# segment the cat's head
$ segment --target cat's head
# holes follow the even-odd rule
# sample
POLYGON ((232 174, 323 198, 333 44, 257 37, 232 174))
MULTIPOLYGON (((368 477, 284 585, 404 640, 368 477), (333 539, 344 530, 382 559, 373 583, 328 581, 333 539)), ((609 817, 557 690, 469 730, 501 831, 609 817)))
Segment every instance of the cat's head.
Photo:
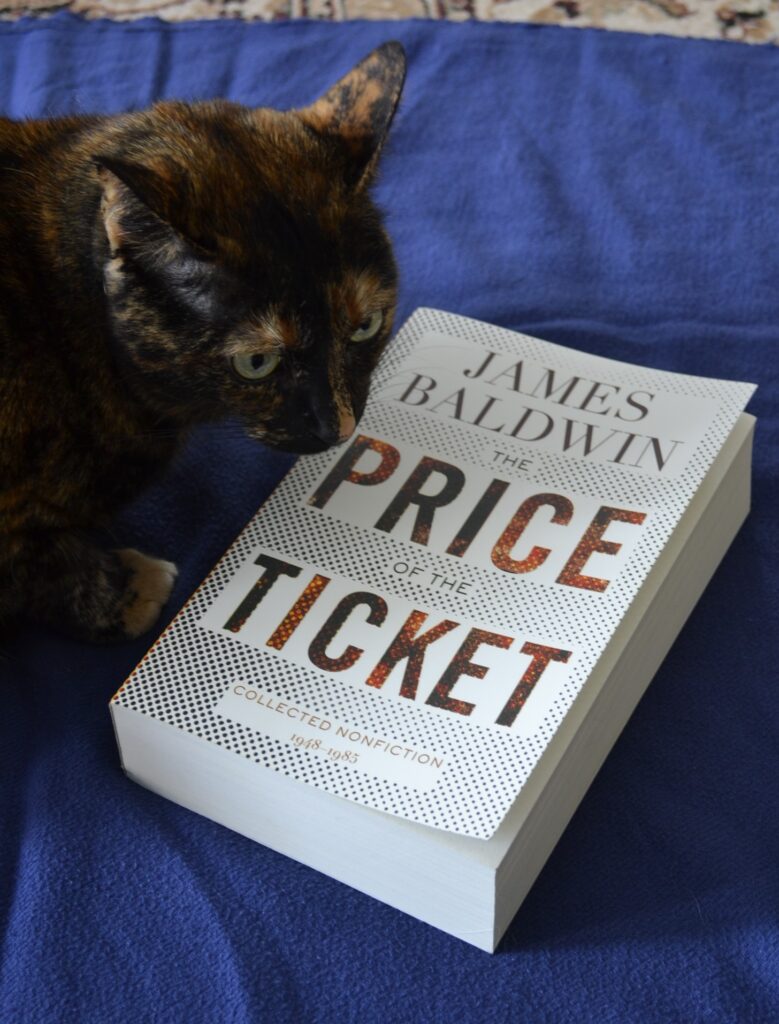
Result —
POLYGON ((390 244, 368 190, 404 82, 405 58, 399 43, 388 43, 373 52, 310 107, 288 112, 244 107, 224 101, 189 104, 167 102, 113 122, 94 164, 103 192, 97 239, 115 346, 128 382, 159 415, 182 423, 238 415, 251 435, 271 446, 297 452, 318 452, 350 435, 365 406, 371 372, 390 334, 396 299, 397 275, 390 244))

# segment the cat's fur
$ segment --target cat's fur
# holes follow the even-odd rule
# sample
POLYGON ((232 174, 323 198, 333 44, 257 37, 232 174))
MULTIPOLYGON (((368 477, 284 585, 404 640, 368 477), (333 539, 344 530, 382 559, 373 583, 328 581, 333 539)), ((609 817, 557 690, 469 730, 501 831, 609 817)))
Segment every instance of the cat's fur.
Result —
POLYGON ((175 567, 132 550, 102 551, 85 539, 88 529, 104 524, 164 468, 192 424, 228 416, 240 416, 249 434, 274 447, 300 452, 319 451, 349 436, 364 407, 371 372, 390 333, 396 297, 396 270, 389 242, 367 190, 404 81, 403 48, 391 42, 373 52, 310 107, 298 111, 252 110, 228 102, 160 103, 148 111, 114 117, 83 117, 18 123, 0 118, 0 624, 22 613, 94 642, 139 635, 153 624, 175 579, 175 567), (279 367, 266 379, 250 382, 234 372, 234 358, 268 359, 280 355, 279 367), (384 316, 374 339, 355 343, 349 337, 377 310, 384 316))

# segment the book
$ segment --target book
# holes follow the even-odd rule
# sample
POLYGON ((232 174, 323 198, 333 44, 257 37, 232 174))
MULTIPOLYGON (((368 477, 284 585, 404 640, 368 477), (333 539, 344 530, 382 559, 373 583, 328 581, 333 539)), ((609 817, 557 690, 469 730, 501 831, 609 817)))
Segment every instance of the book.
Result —
POLYGON ((753 418, 744 412, 754 385, 675 374, 606 359, 441 311, 419 308, 389 345, 375 375, 371 398, 354 436, 342 446, 298 461, 115 695, 110 705, 123 768, 131 780, 487 951, 492 952, 749 510, 753 418))

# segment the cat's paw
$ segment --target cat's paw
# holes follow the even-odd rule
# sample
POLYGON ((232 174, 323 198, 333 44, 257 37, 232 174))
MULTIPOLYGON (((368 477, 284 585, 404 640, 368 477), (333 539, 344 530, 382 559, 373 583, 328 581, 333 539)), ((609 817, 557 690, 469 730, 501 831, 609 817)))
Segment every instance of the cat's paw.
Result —
POLYGON ((167 602, 176 579, 178 571, 174 564, 166 561, 149 557, 134 549, 123 549, 116 552, 123 565, 130 570, 131 575, 125 594, 125 599, 121 611, 122 624, 126 636, 132 638, 138 637, 149 630, 155 623, 163 606, 167 602))

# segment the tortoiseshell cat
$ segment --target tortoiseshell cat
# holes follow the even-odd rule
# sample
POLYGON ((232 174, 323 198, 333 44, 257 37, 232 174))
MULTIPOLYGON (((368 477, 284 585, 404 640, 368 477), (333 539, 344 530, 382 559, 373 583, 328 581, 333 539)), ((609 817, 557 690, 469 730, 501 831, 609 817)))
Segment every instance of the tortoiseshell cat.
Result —
POLYGON ((0 624, 22 613, 94 642, 138 636, 152 626, 173 585, 176 567, 133 550, 101 551, 86 539, 86 531, 105 522, 166 465, 192 424, 237 414, 252 437, 289 452, 318 452, 349 437, 365 406, 370 374, 390 334, 396 298, 396 270, 388 238, 367 191, 406 75, 401 45, 392 42, 378 48, 311 106, 297 111, 253 110, 225 101, 158 104, 149 111, 113 117, 81 117, 21 123, 0 121, 0 624))

